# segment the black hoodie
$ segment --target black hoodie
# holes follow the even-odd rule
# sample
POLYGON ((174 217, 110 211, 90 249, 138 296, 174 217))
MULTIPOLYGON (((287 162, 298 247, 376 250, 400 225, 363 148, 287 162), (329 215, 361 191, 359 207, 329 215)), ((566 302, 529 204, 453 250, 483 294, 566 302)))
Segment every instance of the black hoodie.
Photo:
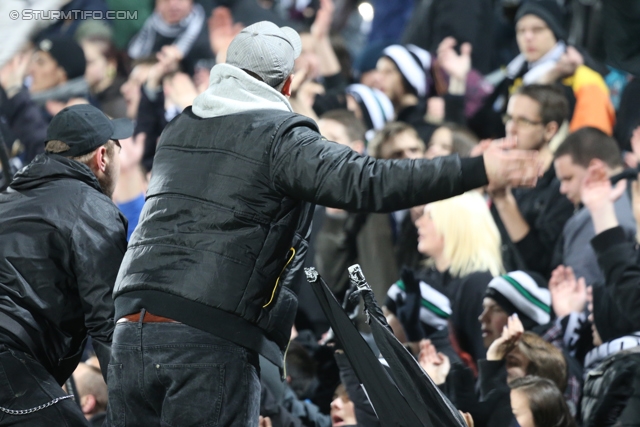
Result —
POLYGON ((111 296, 117 273, 126 248, 127 221, 110 199, 103 193, 95 176, 84 164, 54 154, 40 154, 27 166, 17 173, 8 190, 0 195, 0 343, 31 354, 62 384, 74 370, 80 358, 86 336, 90 335, 105 378, 114 326, 114 310, 111 296))

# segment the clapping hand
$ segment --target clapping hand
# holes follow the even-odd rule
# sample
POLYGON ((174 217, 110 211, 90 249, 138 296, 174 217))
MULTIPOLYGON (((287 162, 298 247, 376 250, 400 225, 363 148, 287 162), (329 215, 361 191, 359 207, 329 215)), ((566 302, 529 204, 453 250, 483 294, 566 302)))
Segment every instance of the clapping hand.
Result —
POLYGON ((575 275, 571 267, 567 267, 560 265, 553 271, 549 284, 549 290, 551 294, 553 308, 557 317, 561 318, 573 312, 581 312, 585 307, 587 300, 587 295, 586 284, 584 278, 576 279, 575 275))
POLYGON ((421 340, 420 345, 419 362, 421 366, 437 386, 444 383, 451 368, 450 360, 447 356, 440 352, 437 352, 435 347, 430 340, 421 340))

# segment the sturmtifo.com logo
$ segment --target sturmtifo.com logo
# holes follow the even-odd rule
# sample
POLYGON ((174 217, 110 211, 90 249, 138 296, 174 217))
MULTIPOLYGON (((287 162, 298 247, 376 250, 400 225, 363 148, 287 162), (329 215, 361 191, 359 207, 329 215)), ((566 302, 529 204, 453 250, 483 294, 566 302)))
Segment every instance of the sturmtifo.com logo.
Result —
POLYGON ((126 11, 120 10, 116 11, 112 10, 108 11, 80 10, 70 10, 66 11, 56 10, 40 10, 27 9, 19 11, 14 10, 9 13, 9 17, 13 20, 87 20, 91 19, 98 20, 138 20, 138 11, 126 11))

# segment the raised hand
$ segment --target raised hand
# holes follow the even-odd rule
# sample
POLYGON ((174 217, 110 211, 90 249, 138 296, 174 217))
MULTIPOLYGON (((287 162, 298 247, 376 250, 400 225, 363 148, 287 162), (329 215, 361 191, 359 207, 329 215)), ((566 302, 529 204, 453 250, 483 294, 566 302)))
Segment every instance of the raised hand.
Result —
POLYGON ((310 30, 312 35, 318 40, 323 39, 329 36, 335 7, 334 6, 333 0, 320 0, 320 7, 317 12, 314 22, 312 25, 310 30))
POLYGON ((587 295, 586 284, 584 278, 576 279, 575 275, 571 267, 567 267, 560 265, 553 271, 549 284, 549 290, 551 294, 552 302, 552 306, 557 317, 561 318, 573 312, 581 312, 585 307, 587 300, 587 295))
POLYGON ((430 340, 422 340, 420 343, 420 351, 418 359, 421 366, 437 386, 444 383, 451 368, 450 359, 445 355, 437 351, 435 347, 430 340))
POLYGON ((617 183, 615 187, 612 187, 606 168, 603 162, 598 160, 594 160, 588 169, 582 184, 581 191, 581 198, 582 202, 590 211, 594 211, 607 205, 611 204, 622 195, 626 188, 626 181, 622 180, 617 183))
POLYGON ((457 79, 462 81, 466 81, 467 76, 471 68, 471 59, 472 47, 470 43, 463 43, 460 48, 460 54, 457 53, 455 49, 457 42, 453 37, 446 37, 440 44, 437 51, 437 56, 438 62, 442 69, 452 78, 457 79))
POLYGON ((501 336, 493 342, 487 351, 487 360, 494 361, 502 360, 509 352, 515 348, 524 330, 523 326, 517 315, 515 313, 508 318, 508 322, 504 328, 501 336))

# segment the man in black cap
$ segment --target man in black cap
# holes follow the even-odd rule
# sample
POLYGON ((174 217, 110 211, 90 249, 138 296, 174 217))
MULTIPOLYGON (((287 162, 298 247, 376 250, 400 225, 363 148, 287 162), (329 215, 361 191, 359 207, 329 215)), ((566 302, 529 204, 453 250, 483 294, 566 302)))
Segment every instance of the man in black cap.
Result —
POLYGON ((110 347, 114 324, 114 310, 111 296, 118 269, 126 248, 126 220, 110 199, 119 173, 119 139, 130 137, 133 132, 132 123, 126 119, 110 120, 96 108, 88 105, 67 107, 54 117, 48 129, 45 150, 15 176, 8 190, 0 195, 0 380, 4 385, 0 390, 0 425, 63 426, 86 425, 86 419, 75 402, 69 400, 58 384, 63 384, 78 364, 87 336, 90 335, 105 378, 110 355, 110 347))

